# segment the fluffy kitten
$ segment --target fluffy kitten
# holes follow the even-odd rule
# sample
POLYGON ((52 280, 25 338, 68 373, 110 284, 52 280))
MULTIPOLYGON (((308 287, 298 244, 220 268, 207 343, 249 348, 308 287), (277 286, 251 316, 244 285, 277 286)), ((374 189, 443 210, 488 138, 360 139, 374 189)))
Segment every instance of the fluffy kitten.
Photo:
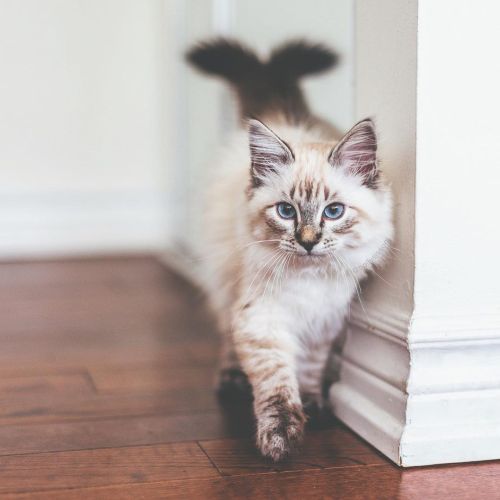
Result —
POLYGON ((287 44, 273 51, 267 62, 262 62, 249 50, 234 42, 221 39, 194 47, 188 54, 189 61, 198 68, 227 80, 237 93, 244 127, 232 140, 218 166, 220 174, 210 189, 211 199, 205 224, 209 241, 206 248, 207 272, 206 279, 210 297, 225 339, 221 376, 221 390, 242 389, 250 381, 257 424, 257 445, 262 454, 276 460, 282 460, 302 437, 306 419, 304 408, 322 404, 322 376, 333 340, 341 330, 351 301, 357 292, 358 283, 374 265, 382 262, 392 233, 390 192, 383 182, 377 164, 377 142, 373 122, 367 119, 358 123, 339 140, 333 127, 311 115, 298 84, 300 77, 334 66, 336 55, 321 46, 297 42, 287 44))

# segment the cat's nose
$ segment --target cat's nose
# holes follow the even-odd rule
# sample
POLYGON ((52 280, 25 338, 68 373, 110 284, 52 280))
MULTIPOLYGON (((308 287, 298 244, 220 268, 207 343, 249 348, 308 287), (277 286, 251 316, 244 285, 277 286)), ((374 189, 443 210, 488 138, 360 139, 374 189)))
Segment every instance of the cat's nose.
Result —
POLYGON ((317 241, 299 241, 299 243, 309 254, 313 248, 317 243, 317 241))
POLYGON ((321 235, 315 229, 315 228, 309 225, 307 225, 302 228, 297 235, 297 241, 309 254, 314 246, 319 242, 321 235))

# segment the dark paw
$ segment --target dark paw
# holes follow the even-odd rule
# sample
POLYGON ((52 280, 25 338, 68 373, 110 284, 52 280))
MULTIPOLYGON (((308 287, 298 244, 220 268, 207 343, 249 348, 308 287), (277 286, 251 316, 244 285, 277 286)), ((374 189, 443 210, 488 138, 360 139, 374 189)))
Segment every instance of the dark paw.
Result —
POLYGON ((307 423, 310 428, 322 428, 328 425, 331 420, 331 414, 327 406, 325 406, 324 401, 321 396, 311 395, 306 395, 302 397, 304 411, 307 417, 307 423))
POLYGON ((302 440, 305 421, 305 416, 300 406, 279 401, 267 407, 265 411, 258 417, 257 424, 257 445, 263 455, 270 458, 276 462, 284 460, 302 440))
POLYGON ((252 401, 252 388, 245 373, 237 368, 228 368, 220 371, 217 392, 217 397, 223 402, 233 402, 252 401))
POLYGON ((303 408, 306 415, 309 421, 313 421, 317 420, 320 416, 322 411, 322 403, 319 398, 307 396, 303 398, 303 408))

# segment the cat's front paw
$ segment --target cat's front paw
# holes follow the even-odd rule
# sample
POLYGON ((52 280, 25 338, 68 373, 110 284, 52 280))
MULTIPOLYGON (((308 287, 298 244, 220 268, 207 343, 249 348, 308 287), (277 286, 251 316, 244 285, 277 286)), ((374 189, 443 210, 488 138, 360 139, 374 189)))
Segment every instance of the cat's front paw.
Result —
POLYGON ((297 404, 292 404, 285 401, 280 397, 276 395, 272 400, 258 416, 257 421, 257 445, 262 454, 276 462, 280 461, 286 458, 302 439, 306 419, 301 406, 297 404))

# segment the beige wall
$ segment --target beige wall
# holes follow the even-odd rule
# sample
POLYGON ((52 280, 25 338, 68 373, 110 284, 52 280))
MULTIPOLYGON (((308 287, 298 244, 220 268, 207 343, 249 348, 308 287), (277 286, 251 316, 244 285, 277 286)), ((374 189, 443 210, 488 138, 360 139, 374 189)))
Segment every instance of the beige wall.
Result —
POLYGON ((4 0, 0 1, 0 59, 2 63, 0 93, 0 257, 28 255, 159 249, 186 239, 190 232, 192 217, 199 209, 199 194, 206 178, 207 166, 233 119, 227 91, 218 83, 202 77, 187 69, 181 57, 186 46, 200 39, 222 33, 238 37, 263 50, 287 38, 301 36, 331 44, 344 55, 341 67, 333 74, 307 82, 306 88, 316 110, 345 129, 351 124, 353 112, 352 69, 352 0, 316 0, 313 10, 308 1, 184 0, 4 0))
POLYGON ((169 83, 164 67, 168 54, 165 32, 165 3, 160 0, 139 1, 129 0, 21 0, 3 0, 0 4, 0 59, 3 65, 0 86, 0 255, 9 255, 54 252, 58 253, 158 246, 164 243, 165 221, 160 212, 167 183, 167 144, 165 138, 168 132, 166 101, 169 83))

